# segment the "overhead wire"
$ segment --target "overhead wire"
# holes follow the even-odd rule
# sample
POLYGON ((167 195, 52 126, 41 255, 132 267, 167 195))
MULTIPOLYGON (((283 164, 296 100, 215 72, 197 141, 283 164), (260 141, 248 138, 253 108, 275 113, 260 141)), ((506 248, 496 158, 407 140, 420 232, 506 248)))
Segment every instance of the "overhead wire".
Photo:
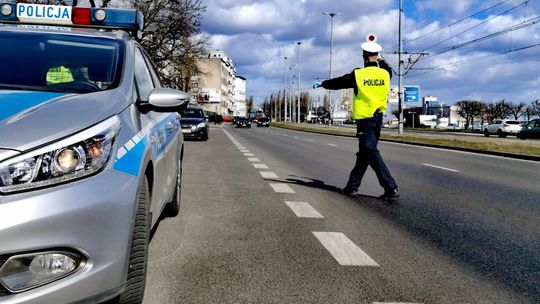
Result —
POLYGON ((528 46, 512 49, 499 53, 482 56, 467 59, 459 61, 449 63, 433 67, 423 68, 412 68, 413 72, 416 71, 424 71, 423 73, 419 73, 410 75, 409 77, 414 77, 419 76, 435 71, 439 70, 443 70, 448 67, 461 65, 476 62, 490 59, 496 57, 504 55, 537 47, 540 47, 540 43, 536 43, 538 44, 533 44, 528 46))
POLYGON ((471 15, 463 18, 444 26, 440 28, 427 33, 413 39, 403 41, 403 45, 420 39, 440 31, 469 19, 474 17, 494 8, 507 2, 512 0, 504 0, 478 12, 471 15))
POLYGON ((494 19, 498 18, 505 14, 510 12, 522 6, 527 4, 530 0, 527 0, 513 7, 498 14, 479 23, 464 30, 445 39, 430 46, 423 49, 422 52, 424 52, 447 41, 452 39, 460 35, 470 31, 484 24, 489 22, 494 19))

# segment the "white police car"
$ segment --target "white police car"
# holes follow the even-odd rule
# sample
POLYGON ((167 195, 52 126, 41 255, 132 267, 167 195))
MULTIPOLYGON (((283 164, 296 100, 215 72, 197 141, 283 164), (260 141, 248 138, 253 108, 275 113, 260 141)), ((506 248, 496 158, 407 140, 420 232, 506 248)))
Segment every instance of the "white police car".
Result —
POLYGON ((128 32, 135 34, 142 28, 142 16, 139 11, 120 9, 113 10, 20 3, 0 4, 0 52, 2 59, 0 66, 0 303, 96 303, 111 300, 121 303, 140 303, 143 296, 150 231, 165 208, 172 216, 179 212, 183 149, 183 140, 177 111, 186 105, 188 96, 183 92, 162 88, 158 76, 142 48, 128 32))

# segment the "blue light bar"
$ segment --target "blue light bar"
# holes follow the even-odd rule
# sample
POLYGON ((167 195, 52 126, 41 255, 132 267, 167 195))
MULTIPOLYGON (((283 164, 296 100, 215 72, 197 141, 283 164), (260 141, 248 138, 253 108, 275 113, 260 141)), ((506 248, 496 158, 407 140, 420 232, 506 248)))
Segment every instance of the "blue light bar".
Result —
POLYGON ((108 9, 92 8, 91 21, 92 25, 126 29, 133 31, 142 31, 144 22, 142 13, 138 10, 134 9, 108 9), (105 11, 106 16, 104 20, 101 21, 96 19, 96 12, 100 10, 105 11))

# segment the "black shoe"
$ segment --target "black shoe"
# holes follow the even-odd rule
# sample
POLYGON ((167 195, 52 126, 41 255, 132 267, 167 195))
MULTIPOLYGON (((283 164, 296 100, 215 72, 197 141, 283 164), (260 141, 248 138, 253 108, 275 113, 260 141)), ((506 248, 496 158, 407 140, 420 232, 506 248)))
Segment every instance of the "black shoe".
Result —
POLYGON ((357 191, 358 190, 354 189, 348 187, 346 187, 342 189, 340 193, 348 196, 352 196, 354 197, 358 195, 357 191))
POLYGON ((398 199, 400 195, 397 189, 393 189, 385 191, 385 193, 378 197, 381 199, 387 200, 390 201, 394 201, 398 199))

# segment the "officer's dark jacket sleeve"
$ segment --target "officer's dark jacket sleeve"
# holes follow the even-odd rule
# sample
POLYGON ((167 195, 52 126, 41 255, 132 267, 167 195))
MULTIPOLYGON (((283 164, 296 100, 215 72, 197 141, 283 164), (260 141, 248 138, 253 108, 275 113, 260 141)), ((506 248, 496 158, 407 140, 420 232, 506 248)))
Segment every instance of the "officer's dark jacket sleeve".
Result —
POLYGON ((352 71, 352 72, 343 76, 323 81, 321 84, 322 87, 326 89, 334 90, 350 88, 356 88, 356 83, 354 71, 352 71))

